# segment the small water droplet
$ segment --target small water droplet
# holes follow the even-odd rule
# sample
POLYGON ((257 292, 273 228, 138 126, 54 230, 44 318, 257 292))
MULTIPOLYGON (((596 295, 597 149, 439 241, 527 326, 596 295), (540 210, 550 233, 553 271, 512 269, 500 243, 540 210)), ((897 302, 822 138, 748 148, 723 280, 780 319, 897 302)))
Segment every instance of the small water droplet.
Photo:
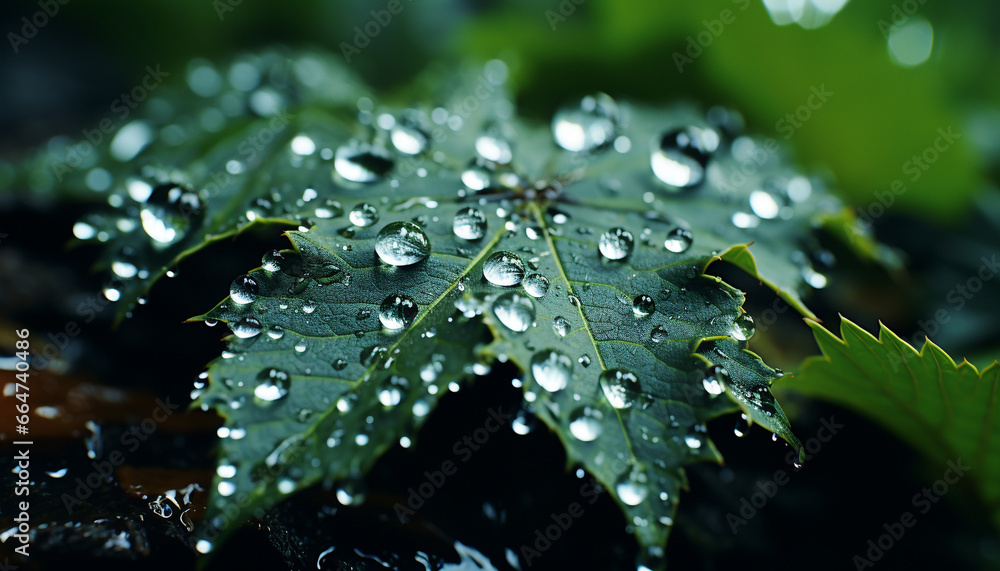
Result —
POLYGON ((569 418, 569 426, 571 434, 579 440, 583 442, 590 442, 596 439, 600 436, 602 429, 601 422, 603 418, 603 414, 598 409, 588 406, 584 406, 578 408, 572 412, 569 418))
POLYGON ((648 484, 648 479, 645 473, 638 468, 634 468, 628 473, 623 475, 616 485, 616 492, 623 503, 632 506, 638 505, 644 501, 648 495, 649 491, 648 484))
POLYGON ((735 339, 739 341, 748 341, 754 334, 756 330, 754 320, 749 314, 741 313, 735 320, 732 334, 735 339))
POLYGON ((583 354, 578 358, 578 362, 585 368, 590 366, 592 362, 591 357, 587 354, 583 354))
POLYGON ((269 368, 261 371, 257 376, 257 385, 254 389, 254 394, 258 401, 267 402, 272 402, 284 398, 289 393, 290 381, 289 376, 286 372, 273 368, 269 368))
POLYGON ((664 244, 666 249, 674 253, 683 253, 690 247, 693 242, 693 235, 689 230, 682 228, 675 228, 668 234, 664 244))
POLYGON ((385 328, 391 330, 396 330, 405 328, 411 323, 418 313, 418 307, 414 300, 408 296, 404 295, 391 295, 386 297, 379 307, 379 319, 385 328))
POLYGON ((491 255, 486 261, 483 267, 483 275, 489 282, 495 285, 508 287, 520 284, 525 274, 525 267, 523 262, 516 254, 506 251, 499 251, 491 255))
POLYGON ((549 281, 543 274, 533 273, 526 276, 522 283, 524 290, 533 297, 538 298, 544 297, 548 290, 549 286, 549 281))
POLYGON ((376 223, 379 219, 379 214, 376 207, 367 203, 361 203, 354 207, 349 214, 348 218, 351 224, 360 227, 367 227, 376 223))
POLYGON ((644 294, 640 294, 633 299, 632 306, 633 312, 636 317, 644 317, 655 311, 655 303, 652 297, 644 294))
POLYGON ((728 372, 725 368, 715 365, 708 369, 706 376, 703 380, 703 385, 705 389, 710 395, 715 396, 722 394, 730 381, 728 372))
POLYGON ((549 349, 535 354, 531 361, 531 372, 536 383, 544 389, 550 392, 556 392, 564 389, 568 385, 573 369, 572 360, 567 356, 553 349, 549 349))
POLYGON ((634 244, 634 239, 632 233, 627 230, 617 227, 609 230, 602 234, 599 241, 599 249, 602 255, 611 260, 618 260, 627 257, 632 251, 634 244))
POLYGON ((334 163, 334 169, 344 180, 360 183, 370 183, 379 181, 393 168, 393 159, 387 150, 354 140, 336 149, 334 163))
POLYGON ((574 152, 589 152, 605 148, 615 139, 618 120, 618 106, 611 97, 603 93, 600 93, 583 98, 579 105, 561 108, 553 117, 552 130, 555 141, 561 148, 574 152))
POLYGON ((475 142, 475 147, 478 154, 485 159, 502 164, 507 164, 513 159, 511 141, 512 138, 509 126, 493 121, 485 126, 482 133, 477 138, 475 142))
POLYGON ((375 242, 375 250, 381 260, 387 264, 395 266, 405 266, 414 264, 424 260, 430 254, 431 248, 430 241, 423 229, 411 222, 398 221, 387 224, 379 233, 375 242))
POLYGON ((467 240, 477 240, 483 237, 487 229, 487 220, 485 214, 479 209, 470 207, 466 207, 458 211, 453 220, 453 233, 460 238, 467 240))
POLYGON ((192 226, 200 224, 203 214, 203 202, 201 196, 195 191, 189 190, 177 185, 168 183, 155 187, 150 194, 140 212, 140 219, 144 230, 156 243, 166 246, 180 241, 192 226))
POLYGON ((694 127, 686 127, 665 132, 661 136, 651 155, 651 165, 654 175, 663 182, 673 187, 685 188, 697 185, 704 179, 707 165, 712 152, 718 147, 719 139, 718 134, 713 130, 694 127))
POLYGON ((604 394, 611 405, 617 409, 629 408, 636 402, 640 388, 638 380, 634 373, 623 369, 616 368, 603 371, 599 378, 599 383, 604 394))
POLYGON ((566 318, 561 316, 557 316, 553 321, 553 329, 558 336, 564 337, 568 334, 571 329, 570 323, 566 318))
POLYGON ((524 332, 533 324, 535 317, 535 311, 534 304, 530 297, 526 297, 511 291, 498 296, 494 301, 492 308, 494 314, 501 323, 513 332, 524 332))
POLYGON ((476 158, 471 161, 463 171, 461 177, 463 182, 468 189, 478 192, 494 186, 493 179, 495 170, 490 163, 480 158, 476 158))
POLYGON ((430 131, 426 118, 419 111, 408 109, 398 118, 390 131, 390 139, 394 146, 399 152, 409 155, 416 155, 425 151, 428 147, 431 140, 430 131))
POLYGON ((650 337, 651 341, 656 343, 660 343, 666 341, 668 337, 668 332, 666 328, 662 325, 657 325, 651 330, 650 337))
POLYGON ((275 340, 280 339, 284 336, 284 329, 278 325, 274 325, 268 329, 267 333, 270 338, 275 340))

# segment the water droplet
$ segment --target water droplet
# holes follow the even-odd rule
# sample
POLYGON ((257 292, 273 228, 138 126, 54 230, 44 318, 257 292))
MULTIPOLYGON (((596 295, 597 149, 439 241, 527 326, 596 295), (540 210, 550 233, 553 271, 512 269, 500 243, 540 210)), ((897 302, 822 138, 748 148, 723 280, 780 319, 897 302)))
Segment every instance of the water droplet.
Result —
POLYGON ((525 267, 523 262, 516 254, 506 251, 499 251, 491 255, 486 261, 483 267, 483 275, 489 282, 495 285, 508 287, 520 284, 525 274, 525 267))
POLYGON ((666 328, 662 325, 657 325, 651 330, 650 337, 651 341, 656 343, 660 343, 666 341, 668 337, 668 332, 666 328))
POLYGON ((345 369, 348 364, 346 360, 342 358, 337 358, 339 359, 334 360, 332 364, 331 364, 334 370, 339 371, 345 369))
POLYGON ((230 290, 231 299, 238 304, 247 304, 251 303, 257 299, 259 291, 259 287, 257 281, 251 276, 245 274, 238 277, 231 283, 230 290))
POLYGON ((658 179, 673 187, 684 188, 697 185, 704 179, 707 164, 712 152, 717 148, 719 141, 718 133, 711 129, 702 129, 695 127, 687 127, 666 132, 661 135, 658 142, 651 155, 651 165, 653 172, 658 179))
POLYGON ((453 233, 460 238, 467 240, 477 240, 483 237, 487 229, 487 220, 485 214, 480 210, 476 208, 466 207, 458 211, 453 220, 453 233))
POLYGON ((334 168, 337 174, 349 181, 360 183, 371 183, 381 180, 391 169, 393 165, 393 159, 386 150, 369 144, 354 140, 337 149, 334 161, 334 168))
POLYGON ((367 227, 376 223, 379 219, 379 214, 376 207, 367 203, 361 203, 354 207, 349 214, 348 218, 351 224, 360 227, 367 227))
POLYGON ((531 361, 531 372, 536 383, 544 389, 550 392, 557 392, 567 387, 573 369, 572 360, 567 356, 553 349, 549 349, 535 354, 531 361))
POLYGON ((533 297, 538 298, 544 297, 548 290, 549 286, 549 281, 543 274, 533 273, 526 276, 522 283, 524 290, 533 297))
POLYGON ((609 369, 600 374, 599 383, 604 394, 611 405, 617 409, 623 409, 631 407, 637 399, 640 387, 637 377, 632 372, 622 369, 609 369))
POLYGON ((284 330, 280 325, 274 325, 268 329, 267 334, 270 338, 275 340, 280 339, 284 336, 284 330))
POLYGON ((578 106, 564 107, 553 116, 552 130, 555 141, 561 148, 574 152, 588 152, 606 148, 614 139, 617 131, 618 113, 617 103, 610 97, 602 92, 595 95, 584 97, 578 106))
POLYGON ((565 317, 557 316, 553 321, 553 329, 558 336, 564 337, 570 332, 571 328, 569 321, 565 317))
POLYGON ((706 376, 703 380, 703 386, 710 395, 715 396, 722 394, 730 381, 728 371, 724 368, 715 364, 707 370, 706 376))
POLYGON ((262 269, 271 272, 279 271, 281 268, 281 262, 284 257, 281 251, 277 250, 272 250, 272 251, 265 253, 262 258, 262 269))
POLYGON ((480 158, 475 158, 466 167, 461 176, 463 182, 468 189, 479 192, 493 186, 493 178, 495 171, 491 164, 480 158))
POLYGON ((409 387, 409 382, 405 378, 394 375, 389 377, 378 392, 378 399, 381 404, 387 407, 391 407, 397 405, 402 399, 402 395, 409 387))
POLYGON ((306 340, 301 340, 294 345, 294 350, 298 353, 303 353, 307 350, 308 346, 306 340))
POLYGON ((250 338, 259 334, 262 330, 262 325, 258 320, 252 317, 244 317, 237 322, 232 326, 232 330, 237 337, 244 338, 250 338))
POLYGON ((394 266, 405 266, 414 264, 424 260, 430 254, 431 248, 430 241, 423 229, 411 222, 399 221, 387 224, 378 234, 375 244, 375 249, 381 261, 394 266))
POLYGON ((599 248, 602 255, 611 260, 618 260, 627 257, 632 251, 634 243, 634 239, 632 233, 627 230, 617 227, 609 230, 602 234, 599 241, 599 248))
POLYGON ((739 341, 747 341, 755 334, 755 324, 753 318, 748 314, 742 313, 735 319, 732 336, 739 341))
POLYGON ((632 506, 638 505, 644 501, 648 495, 649 491, 647 477, 641 470, 635 468, 623 476, 616 485, 616 492, 620 499, 626 504, 632 506))
POLYGON ((644 317, 655 311, 655 303, 652 297, 644 294, 640 294, 633 299, 632 305, 633 313, 638 317, 644 317))
POLYGON ((289 376, 286 372, 273 368, 269 368, 260 372, 257 376, 258 383, 254 390, 254 395, 259 401, 268 402, 276 401, 285 397, 289 391, 290 381, 289 376))
POLYGON ((502 324, 512 331, 517 332, 524 332, 533 324, 535 317, 535 308, 531 298, 523 296, 511 291, 498 296, 493 303, 493 313, 502 324))
POLYGON ((571 434, 579 440, 585 442, 590 442, 596 439, 600 436, 602 429, 601 422, 604 416, 599 410, 589 406, 584 406, 576 409, 570 416, 569 421, 569 426, 571 434))
POLYGON ((689 230, 682 228, 675 228, 668 234, 663 246, 668 250, 674 253, 683 253, 690 247, 693 242, 693 235, 689 230))
POLYGON ((578 362, 585 368, 590 366, 592 362, 591 357, 587 354, 583 354, 578 358, 578 362))
POLYGON ((739 420, 738 418, 736 422, 734 428, 734 434, 738 437, 742 437, 746 434, 749 429, 749 425, 748 420, 746 414, 741 414, 739 420))
POLYGON ((758 217, 765 219, 772 219, 778 216, 780 209, 778 201, 769 192, 762 190, 755 190, 750 193, 749 202, 751 208, 758 217))
POLYGON ((391 330, 396 330, 405 328, 411 323, 418 313, 418 307, 412 298, 405 295, 391 295, 386 297, 379 307, 379 319, 385 328, 391 330))
POLYGON ((399 152, 409 155, 416 155, 422 153, 428 148, 431 138, 426 118, 420 113, 414 110, 406 110, 401 117, 397 119, 390 132, 390 140, 399 152))
POLYGON ((509 126, 496 122, 490 122, 485 126, 483 131, 477 138, 475 142, 475 147, 478 154, 485 159, 502 164, 508 164, 512 159, 512 147, 510 141, 512 137, 509 126))
POLYGON ((144 231, 157 243, 163 245, 174 244, 183 238, 192 226, 200 224, 203 214, 203 201, 198 193, 174 184, 167 183, 154 188, 140 211, 140 218, 144 231))

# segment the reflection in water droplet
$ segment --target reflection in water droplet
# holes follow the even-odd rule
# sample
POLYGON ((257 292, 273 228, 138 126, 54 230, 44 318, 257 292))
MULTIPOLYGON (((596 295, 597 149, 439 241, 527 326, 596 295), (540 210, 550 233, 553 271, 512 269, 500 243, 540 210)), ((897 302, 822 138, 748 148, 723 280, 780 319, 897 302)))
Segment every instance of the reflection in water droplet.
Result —
POLYGON ((557 316, 553 321, 553 330, 561 337, 565 337, 569 332, 571 328, 570 324, 566 318, 561 316, 557 316))
POLYGON ((405 295, 390 295, 384 299, 379 308, 379 318, 383 326, 387 329, 392 330, 396 330, 404 328, 410 324, 416 316, 418 312, 418 306, 411 298, 405 295))
POLYGON ((653 172, 658 179, 672 187, 685 188, 697 185, 704 179, 706 167, 712 152, 719 146, 719 135, 713 130, 694 127, 687 127, 666 132, 661 135, 658 142, 651 155, 651 164, 653 172))
POLYGON ((453 233, 460 238, 467 240, 477 240, 483 237, 487 229, 487 220, 485 214, 477 208, 467 207, 458 211, 453 220, 453 233))
POLYGON ((647 475, 637 468, 635 468, 620 479, 616 485, 616 492, 623 503, 632 506, 638 505, 645 500, 649 492, 647 475))
POLYGON ((634 315, 638 317, 644 317, 655 311, 655 303, 652 297, 644 294, 640 294, 633 299, 632 306, 634 315))
POLYGON ((174 184, 163 184, 154 188, 140 211, 140 218, 144 231, 158 244, 169 245, 180 241, 191 227, 200 224, 203 216, 203 201, 198 193, 174 184))
POLYGON ((606 148, 616 136, 618 117, 618 106, 611 97, 603 93, 593 95, 584 97, 578 106, 568 106, 557 111, 552 120, 552 130, 555 141, 561 148, 574 152, 588 152, 606 148))
POLYGON ((507 125, 496 122, 490 122, 485 126, 483 131, 477 138, 475 142, 475 147, 478 154, 485 159, 502 164, 508 164, 512 159, 512 148, 510 140, 512 139, 511 129, 507 125))
POLYGON ((515 292, 511 291, 498 296, 493 303, 493 313, 501 323, 513 332, 524 332, 533 324, 535 317, 535 308, 531 298, 520 295, 515 292))
POLYGON ((771 194, 763 190, 755 190, 750 193, 749 202, 751 208, 758 217, 765 219, 772 219, 778 216, 780 209, 778 202, 771 194))
POLYGON ((508 287, 520 284, 525 274, 525 267, 523 262, 516 254, 506 251, 499 251, 491 255, 486 261, 483 267, 483 275, 489 282, 495 285, 508 287))
POLYGON ((662 325, 657 325, 651 330, 650 337, 651 341, 656 343, 660 343, 666 341, 668 337, 668 332, 666 328, 662 325))
POLYGON ((244 317, 237 322, 232 326, 232 330, 237 337, 244 338, 250 338, 259 334, 262 330, 262 325, 258 320, 252 317, 244 317))
POLYGON ((423 229, 411 222, 399 221, 387 224, 378 234, 375 244, 375 249, 381 261, 394 266, 402 266, 411 265, 424 260, 430 254, 431 248, 429 239, 423 229))
POLYGON ((430 141, 430 130, 426 118, 419 112, 411 109, 405 111, 401 117, 396 121, 390 132, 390 140, 399 152, 409 155, 416 155, 422 153, 428 148, 430 141))
POLYGON ((637 377, 629 371, 622 369, 609 369, 600 374, 599 383, 604 394, 611 405, 617 409, 623 409, 631 407, 637 399, 640 387, 637 377))
POLYGON ((579 440, 585 442, 590 442, 598 438, 602 432, 601 422, 603 418, 603 414, 597 409, 587 406, 583 406, 575 410, 570 416, 569 426, 571 434, 579 440))
POLYGON ((526 292, 533 297, 538 298, 544 297, 548 290, 549 286, 549 280, 543 275, 537 273, 533 273, 526 276, 523 281, 522 285, 526 292))
POLYGON ((535 354, 531 360, 531 372, 536 383, 544 389, 550 392, 556 392, 564 389, 568 385, 573 369, 572 360, 567 356, 553 349, 549 349, 535 354))
POLYGON ((285 372, 271 367, 260 372, 257 376, 257 385, 254 389, 254 395, 259 402, 272 402, 284 398, 289 393, 290 382, 289 375, 285 372))
POLYGON ((251 303, 257 299, 259 291, 258 283, 254 278, 245 274, 238 277, 231 283, 230 292, 231 299, 238 304, 247 304, 251 303))
POLYGON ((374 147, 369 144, 354 140, 338 148, 335 155, 334 166, 335 172, 348 181, 360 183, 370 183, 379 181, 390 171, 393 165, 393 159, 385 149, 374 147))
POLYGON ((634 237, 630 231, 617 227, 604 232, 601 236, 599 242, 599 249, 602 255, 611 260, 618 260, 627 257, 632 251, 634 244, 634 237))
POLYGON ((367 227, 376 223, 379 219, 379 214, 376 207, 367 203, 361 203, 354 207, 349 214, 349 219, 352 224, 359 227, 367 227))
POLYGON ((722 394, 729 383, 729 375, 726 369, 718 365, 714 365, 707 370, 706 376, 703 380, 703 386, 710 395, 715 396, 722 394))
POLYGON ((747 341, 755 334, 755 324, 753 318, 748 314, 742 313, 735 319, 732 336, 739 341, 747 341))
POLYGON ((681 228, 674 228, 668 235, 664 243, 664 247, 668 250, 674 253, 683 253, 690 247, 693 242, 693 235, 689 230, 681 228))
POLYGON ((479 192, 493 186, 493 178, 495 170, 490 163, 480 158, 476 158, 471 161, 463 171, 461 177, 463 182, 468 189, 479 192))

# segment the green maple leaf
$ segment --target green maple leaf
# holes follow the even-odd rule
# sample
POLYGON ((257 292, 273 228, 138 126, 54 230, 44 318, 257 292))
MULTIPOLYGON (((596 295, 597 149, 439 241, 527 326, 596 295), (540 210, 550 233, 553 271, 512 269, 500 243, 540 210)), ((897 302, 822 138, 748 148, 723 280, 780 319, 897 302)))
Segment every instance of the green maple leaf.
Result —
POLYGON ((981 372, 967 360, 957 364, 945 351, 927 339, 919 352, 883 325, 877 339, 847 319, 842 318, 839 338, 815 322, 809 321, 823 356, 811 357, 804 362, 799 373, 785 384, 791 389, 809 396, 831 401, 855 410, 879 423, 928 457, 940 463, 960 461, 969 467, 968 477, 974 482, 975 489, 994 525, 1000 529, 1000 424, 996 418, 998 393, 1000 389, 1000 364, 995 361, 981 372))

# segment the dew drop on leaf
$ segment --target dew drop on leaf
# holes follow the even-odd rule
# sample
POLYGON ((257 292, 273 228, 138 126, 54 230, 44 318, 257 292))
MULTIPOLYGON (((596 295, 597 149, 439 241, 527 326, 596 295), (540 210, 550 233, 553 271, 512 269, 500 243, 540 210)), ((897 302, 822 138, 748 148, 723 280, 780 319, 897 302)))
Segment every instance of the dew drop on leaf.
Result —
POLYGON ((515 292, 506 292, 495 299, 493 303, 493 313, 502 324, 513 332, 524 332, 533 324, 535 317, 535 308, 531 298, 520 295, 515 292))
POLYGON ((616 227, 604 232, 599 239, 599 249, 602 255, 611 260, 617 260, 625 258, 631 253, 634 245, 634 239, 632 233, 627 230, 616 227))
POLYGON ((405 266, 414 264, 424 260, 430 254, 431 248, 430 241, 423 229, 411 222, 398 221, 387 224, 379 233, 375 242, 375 250, 381 260, 387 264, 395 266, 405 266))
POLYGON ((487 229, 487 220, 485 214, 477 208, 467 207, 458 211, 453 220, 453 233, 460 238, 467 240, 477 240, 483 237, 487 229))
POLYGON ((505 125, 491 120, 484 128, 482 132, 477 138, 475 142, 475 147, 477 152, 482 158, 502 164, 507 164, 512 160, 513 156, 511 142, 510 144, 511 135, 509 128, 505 125))
POLYGON ((580 441, 586 442, 590 442, 596 439, 600 436, 602 430, 601 423, 603 415, 599 410, 589 406, 582 406, 573 411, 569 418, 569 426, 571 434, 580 441))
POLYGON ((235 279, 231 284, 230 289, 230 294, 231 298, 235 303, 243 305, 251 303, 257 299, 259 291, 259 287, 257 281, 249 275, 243 274, 235 279))
POLYGON ((561 337, 565 337, 569 332, 571 328, 570 324, 566 318, 561 316, 558 316, 553 319, 552 327, 556 334, 561 337))
POLYGON ((536 383, 544 389, 550 392, 557 392, 567 387, 573 369, 572 360, 567 356, 553 349, 548 349, 535 354, 531 360, 531 372, 536 383))
POLYGON ((672 253, 683 253, 690 247, 693 242, 693 234, 688 230, 681 228, 675 228, 668 234, 663 246, 672 253))
POLYGON ((411 109, 406 111, 398 118, 390 131, 390 139, 396 149, 400 152, 407 155, 417 155, 423 152, 428 148, 431 138, 426 121, 419 112, 411 109))
POLYGON ((280 339, 284 336, 284 329, 279 325, 274 325, 268 329, 267 334, 270 338, 275 340, 280 339))
POLYGON ((599 378, 599 383, 604 394, 610 404, 617 409, 629 408, 636 402, 640 388, 638 380, 634 373, 623 369, 615 369, 603 371, 599 378))
POLYGON ((140 212, 142 226, 147 235, 157 243, 164 246, 176 243, 184 237, 193 224, 200 223, 203 212, 203 201, 197 192, 170 183, 156 186, 146 200, 140 212))
POLYGON ((583 97, 579 105, 564 107, 557 111, 552 120, 552 132, 556 143, 565 150, 576 152, 589 152, 605 148, 612 142, 617 133, 618 113, 617 105, 611 97, 603 93, 583 97))
POLYGON ((516 254, 506 251, 499 251, 491 255, 486 261, 483 266, 483 275, 489 282, 495 285, 508 287, 520 284, 525 274, 525 267, 523 262, 516 254))
POLYGON ((463 183, 469 190, 478 191, 484 190, 493 186, 493 180, 494 170, 490 163, 480 158, 476 158, 471 161, 462 172, 461 177, 463 183))
POLYGON ((648 482, 645 473, 637 468, 635 468, 623 476, 616 484, 616 492, 623 503, 632 506, 638 505, 644 501, 649 493, 648 482))
POLYGON ((390 295, 385 298, 381 304, 379 310, 379 319, 385 328, 391 330, 403 329, 411 323, 418 313, 418 307, 414 300, 408 296, 404 295, 390 295))
POLYGON ((370 183, 379 181, 390 171, 393 165, 393 159, 386 150, 355 140, 338 148, 335 154, 334 163, 334 170, 345 180, 358 183, 370 183))
POLYGON ((234 324, 232 328, 233 332, 237 337, 244 338, 249 338, 254 337, 262 331, 262 325, 258 320, 252 317, 244 317, 234 324))
POLYGON ((349 220, 354 226, 363 227, 367 227, 376 223, 379 219, 379 214, 376 207, 367 203, 361 203, 354 207, 350 212, 348 216, 349 220))
POLYGON ((643 294, 640 294, 633 299, 632 306, 633 313, 637 317, 644 317, 655 311, 655 303, 651 296, 643 294))
POLYGON ((726 386, 730 383, 729 375, 727 370, 720 366, 716 365, 709 368, 703 381, 703 386, 710 395, 715 396, 722 394, 725 390, 726 386))
POLYGON ((271 402, 279 400, 288 395, 290 383, 289 375, 285 372, 281 370, 273 368, 269 368, 261 371, 257 376, 257 384, 254 390, 254 396, 258 401, 267 402, 271 402))
POLYGON ((735 319, 732 336, 739 341, 747 341, 755 334, 755 324, 753 319, 748 313, 742 313, 735 319))
POLYGON ((684 188, 695 186, 704 180, 707 164, 712 153, 719 145, 719 138, 715 130, 687 127, 665 132, 661 135, 651 155, 651 166, 654 174, 657 178, 671 187, 684 188))
POLYGON ((533 273, 526 276, 522 283, 524 290, 530 295, 535 298, 540 298, 544 297, 548 290, 549 286, 549 280, 543 274, 533 273))

